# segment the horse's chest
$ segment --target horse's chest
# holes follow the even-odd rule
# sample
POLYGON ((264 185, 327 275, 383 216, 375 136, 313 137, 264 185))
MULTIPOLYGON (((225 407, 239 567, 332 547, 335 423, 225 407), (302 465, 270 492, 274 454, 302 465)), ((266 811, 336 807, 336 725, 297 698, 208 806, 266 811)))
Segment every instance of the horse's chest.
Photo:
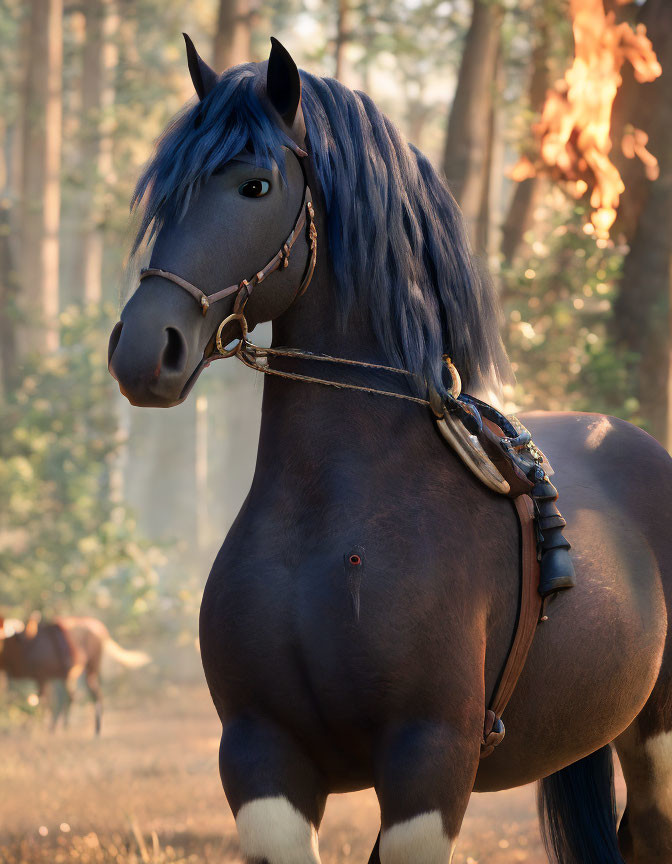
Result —
POLYGON ((444 634, 449 630, 437 617, 431 589, 420 595, 408 595, 407 573, 398 570, 394 556, 353 545, 310 556, 290 567, 278 560, 218 560, 205 592, 201 620, 201 641, 204 664, 211 688, 228 713, 253 707, 295 722, 299 717, 313 728, 364 729, 380 721, 394 695, 408 694, 410 688, 419 687, 431 666, 421 654, 433 629, 444 634))

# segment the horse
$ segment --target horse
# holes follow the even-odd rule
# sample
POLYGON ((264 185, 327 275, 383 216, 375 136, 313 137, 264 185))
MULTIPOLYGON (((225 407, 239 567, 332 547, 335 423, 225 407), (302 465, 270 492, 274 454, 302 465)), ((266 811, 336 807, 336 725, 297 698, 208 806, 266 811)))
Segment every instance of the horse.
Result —
POLYGON ((186 36, 189 70, 198 96, 168 127, 138 182, 132 205, 143 213, 135 250, 151 245, 151 258, 109 339, 109 368, 125 397, 135 406, 171 407, 185 400, 203 369, 219 356, 234 356, 265 374, 257 460, 251 488, 211 568, 200 609, 200 642, 205 676, 222 725, 219 768, 246 862, 319 863, 318 831, 328 794, 375 787, 382 825, 369 862, 443 864, 451 860, 470 795, 540 781, 540 819, 548 854, 567 864, 670 864, 672 848, 672 651, 667 624, 672 598, 672 548, 666 535, 672 514, 672 461, 657 441, 625 421, 597 414, 531 412, 521 418, 553 466, 578 584, 550 599, 505 715, 507 735, 489 758, 479 759, 484 716, 510 648, 517 621, 521 563, 518 522, 509 500, 481 484, 438 434, 423 395, 448 393, 443 354, 449 354, 467 392, 495 397, 510 373, 499 332, 496 295, 468 245, 458 205, 423 153, 408 144, 367 95, 301 70, 276 39, 266 62, 238 65, 219 75, 204 62, 186 36), (614 805, 612 742, 623 766, 628 804, 619 826, 614 805), (251 348, 247 333, 262 321, 273 322, 270 349, 251 348))
POLYGON ((51 681, 60 684, 57 698, 52 700, 51 730, 55 729, 62 714, 64 727, 68 725, 70 710, 78 680, 83 675, 87 690, 95 706, 95 734, 100 735, 103 707, 100 683, 100 668, 104 651, 123 666, 134 668, 147 664, 150 658, 144 652, 126 650, 111 638, 105 625, 96 618, 71 616, 43 622, 32 616, 21 630, 15 626, 5 627, 5 619, 0 618, 0 671, 4 671, 9 679, 34 679, 38 686, 38 697, 41 701, 51 681))

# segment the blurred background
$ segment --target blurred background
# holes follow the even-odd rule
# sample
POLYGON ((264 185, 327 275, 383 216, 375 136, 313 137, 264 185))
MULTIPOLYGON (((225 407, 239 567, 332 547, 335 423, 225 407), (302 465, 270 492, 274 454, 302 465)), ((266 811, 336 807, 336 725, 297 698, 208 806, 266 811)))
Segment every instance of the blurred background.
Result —
MULTIPOLYGON (((9 753, 0 770, 0 861, 237 861, 231 821, 216 775, 217 723, 202 680, 196 640, 199 597, 212 560, 249 488, 256 452, 262 383, 239 363, 217 364, 203 376, 186 404, 170 411, 130 408, 106 369, 106 340, 134 281, 126 266, 131 238, 128 204, 136 180, 166 122, 193 96, 180 32, 187 31, 216 70, 268 56, 270 34, 284 42, 300 66, 367 92, 445 176, 464 213, 474 248, 495 282, 503 304, 503 331, 518 383, 506 393, 509 408, 578 409, 615 414, 643 426, 669 448, 672 443, 672 357, 670 346, 672 267, 672 3, 661 0, 166 0, 0 0, 0 615, 24 620, 30 615, 91 614, 103 620, 117 639, 152 654, 151 666, 107 682, 108 711, 102 744, 88 740, 90 722, 82 699, 69 732, 47 738, 29 687, 0 696, 0 746, 9 753)), ((472 804, 456 862, 542 862, 530 789, 472 804)), ((324 861, 365 860, 377 830, 375 801, 367 795, 341 800, 328 810, 324 861)))

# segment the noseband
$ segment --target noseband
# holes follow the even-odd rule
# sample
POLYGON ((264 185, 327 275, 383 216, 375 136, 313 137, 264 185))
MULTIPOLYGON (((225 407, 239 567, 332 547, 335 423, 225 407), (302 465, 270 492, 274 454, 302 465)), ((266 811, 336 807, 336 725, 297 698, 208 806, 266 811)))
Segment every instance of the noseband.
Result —
POLYGON ((306 290, 312 278, 315 269, 317 253, 317 230, 315 225, 311 191, 304 178, 304 188, 301 205, 293 229, 278 251, 265 266, 251 277, 208 295, 199 288, 178 275, 160 268, 146 268, 140 272, 140 281, 153 276, 157 276, 172 282, 192 295, 199 305, 204 318, 214 304, 234 294, 236 295, 232 314, 224 318, 218 326, 215 339, 217 350, 222 357, 227 357, 238 352, 246 340, 247 334, 247 324, 244 314, 245 307, 255 287, 265 280, 271 273, 288 266, 292 248, 305 226, 307 240, 309 247, 309 255, 301 282, 291 302, 293 304, 306 290), (227 350, 222 343, 221 334, 226 325, 233 321, 238 321, 241 328, 241 338, 233 349, 227 350))

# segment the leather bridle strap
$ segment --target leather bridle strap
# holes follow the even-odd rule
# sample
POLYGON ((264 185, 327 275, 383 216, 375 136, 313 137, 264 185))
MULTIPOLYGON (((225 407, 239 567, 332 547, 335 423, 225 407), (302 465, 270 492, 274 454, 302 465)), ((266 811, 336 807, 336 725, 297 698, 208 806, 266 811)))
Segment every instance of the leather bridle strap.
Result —
POLYGON ((305 182, 302 202, 297 219, 291 232, 281 247, 265 266, 250 278, 208 295, 196 286, 178 275, 160 268, 148 268, 141 270, 140 280, 155 276, 160 277, 172 282, 192 295, 199 304, 205 317, 212 304, 237 293, 235 312, 241 312, 255 287, 262 282, 274 271, 288 266, 290 253, 307 222, 308 226, 309 258, 304 275, 292 302, 304 293, 312 277, 315 268, 317 249, 317 231, 315 225, 311 190, 305 182))

